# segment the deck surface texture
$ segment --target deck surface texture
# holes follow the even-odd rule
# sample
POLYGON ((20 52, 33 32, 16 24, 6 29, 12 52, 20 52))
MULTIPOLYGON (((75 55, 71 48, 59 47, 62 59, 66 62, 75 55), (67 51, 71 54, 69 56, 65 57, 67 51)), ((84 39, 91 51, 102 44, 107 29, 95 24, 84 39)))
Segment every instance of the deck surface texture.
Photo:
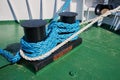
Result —
MULTIPOLYGON (((80 36, 83 40, 82 44, 78 46, 78 47, 71 51, 67 54, 56 61, 50 64, 41 70, 36 73, 32 71, 26 67, 18 64, 14 64, 10 65, 10 63, 5 59, 1 56, 0 57, 0 80, 120 80, 120 35, 116 34, 99 27, 94 27, 94 26, 81 34, 80 35, 80 36)), ((23 30, 20 26, 20 25, 14 22, 8 21, 6 22, 0 22, 0 48, 4 49, 7 45, 14 43, 18 43, 20 39, 23 35, 23 30)))

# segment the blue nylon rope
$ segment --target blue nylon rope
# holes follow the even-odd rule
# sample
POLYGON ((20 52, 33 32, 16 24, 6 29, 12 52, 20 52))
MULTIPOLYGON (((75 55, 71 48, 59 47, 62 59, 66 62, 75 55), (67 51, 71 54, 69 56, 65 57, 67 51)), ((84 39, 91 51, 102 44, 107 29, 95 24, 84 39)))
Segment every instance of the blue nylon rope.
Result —
MULTIPOLYGON (((47 52, 53 48, 59 43, 62 42, 73 34, 79 30, 79 21, 76 21, 76 23, 70 24, 65 23, 61 22, 57 22, 56 21, 52 22, 48 27, 49 27, 47 30, 47 34, 48 38, 46 40, 36 43, 30 43, 26 42, 22 37, 20 41, 22 49, 23 50, 26 52, 31 53, 33 54, 28 54, 26 53, 27 56, 32 57, 36 57, 41 55, 47 52), (69 34, 64 34, 66 32, 69 32, 69 34), (59 34, 62 33, 63 33, 63 34, 59 34)), ((4 56, 6 58, 8 58, 6 59, 12 63, 15 63, 21 59, 21 56, 20 56, 18 51, 15 56, 10 53, 10 52, 0 49, 0 54, 4 56)), ((76 37, 71 40, 74 40, 78 38, 79 37, 76 37)))
POLYGON ((19 52, 17 52, 15 56, 9 52, 5 50, 1 49, 0 50, 0 55, 4 56, 9 62, 14 63, 15 63, 21 59, 20 54, 19 56, 19 52))
MULTIPOLYGON (((30 57, 36 57, 44 54, 56 46, 57 44, 62 42, 73 34, 79 30, 79 21, 76 21, 76 23, 70 24, 59 22, 56 21, 58 17, 57 15, 53 20, 48 26, 46 29, 47 36, 46 40, 36 43, 30 43, 26 42, 22 37, 20 41, 20 43, 23 51, 24 50, 26 53, 25 54, 30 57), (27 54, 30 53, 32 54, 27 54), (67 34, 68 33, 70 34, 67 34)), ((13 55, 9 52, 5 50, 0 49, 0 55, 2 55, 6 58, 8 58, 6 59, 12 63, 15 63, 21 59, 21 57, 18 51, 15 56, 13 55)), ((65 10, 68 6, 69 5, 71 0, 67 0, 66 2, 60 10, 61 11, 65 10)), ((73 40, 74 40, 78 38, 78 36, 72 39, 73 40)))
MULTIPOLYGON (((53 48, 59 43, 63 42, 65 40, 73 34, 79 30, 79 21, 75 21, 77 22, 73 24, 69 24, 60 22, 54 22, 47 27, 51 27, 50 31, 48 32, 51 32, 46 35, 48 36, 46 40, 36 43, 30 43, 26 42, 22 37, 21 41, 21 45, 22 49, 23 50, 26 52, 27 52, 26 54, 27 56, 33 58, 31 57, 36 57, 42 55, 47 52, 51 50, 53 48), (59 33, 63 32, 59 30, 61 29, 62 27, 64 32, 68 32, 68 31, 72 33, 66 34, 59 34, 59 33), (27 53, 33 53, 31 54, 27 54, 27 53), (65 25, 63 26, 60 25, 65 25), (71 30, 70 28, 71 26, 71 30)), ((74 40, 78 38, 79 37, 76 37, 71 40, 74 40)))
POLYGON ((63 5, 57 13, 52 21, 56 21, 59 16, 58 17, 58 13, 62 12, 67 9, 70 4, 71 0, 66 0, 65 4, 63 5))

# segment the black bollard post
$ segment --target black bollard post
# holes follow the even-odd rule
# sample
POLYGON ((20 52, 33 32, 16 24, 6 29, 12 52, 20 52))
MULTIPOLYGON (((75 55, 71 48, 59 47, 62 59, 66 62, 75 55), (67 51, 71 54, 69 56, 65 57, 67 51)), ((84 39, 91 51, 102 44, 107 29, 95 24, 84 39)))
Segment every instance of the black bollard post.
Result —
POLYGON ((36 19, 37 20, 27 20, 21 23, 21 25, 24 29, 24 33, 25 33, 24 39, 28 42, 33 43, 39 42, 45 39, 46 38, 45 25, 48 23, 44 20, 40 20, 36 19))
POLYGON ((68 23, 70 24, 75 23, 76 19, 76 17, 78 14, 74 12, 61 12, 63 13, 59 13, 60 19, 61 22, 68 23))

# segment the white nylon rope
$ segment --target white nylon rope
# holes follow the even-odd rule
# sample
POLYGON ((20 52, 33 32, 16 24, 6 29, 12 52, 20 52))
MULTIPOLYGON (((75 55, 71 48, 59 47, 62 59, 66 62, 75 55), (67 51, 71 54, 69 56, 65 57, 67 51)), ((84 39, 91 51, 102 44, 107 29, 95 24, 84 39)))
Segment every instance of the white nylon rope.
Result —
MULTIPOLYGON (((67 39, 66 40, 55 47, 48 52, 44 54, 37 57, 32 58, 25 55, 23 51, 20 49, 20 55, 25 59, 31 61, 41 60, 45 58, 45 57, 50 55, 58 49, 69 41, 73 38, 79 34, 83 32, 87 29, 91 27, 91 25, 92 25, 102 18, 106 17, 107 16, 117 12, 120 8, 120 6, 118 6, 118 7, 112 10, 108 11, 102 15, 99 16, 92 20, 92 22, 88 24, 88 25, 84 27, 74 34, 67 39)), ((82 23, 81 22, 81 24, 82 24, 82 23)))

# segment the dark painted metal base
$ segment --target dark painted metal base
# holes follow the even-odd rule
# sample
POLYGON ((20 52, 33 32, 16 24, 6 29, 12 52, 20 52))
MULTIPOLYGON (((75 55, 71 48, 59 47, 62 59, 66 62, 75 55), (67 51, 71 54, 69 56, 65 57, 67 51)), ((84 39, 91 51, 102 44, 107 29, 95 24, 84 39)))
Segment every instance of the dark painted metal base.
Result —
POLYGON ((62 56, 67 53, 74 48, 82 43, 82 39, 81 38, 77 38, 79 39, 69 42, 60 48, 51 55, 45 59, 44 60, 36 61, 27 61, 23 59, 18 63, 25 65, 27 68, 31 69, 32 67, 32 71, 34 68, 34 71, 37 71, 41 69, 46 66, 52 62, 56 60, 62 56))
POLYGON ((102 26, 99 26, 102 28, 112 32, 116 34, 120 35, 120 29, 116 31, 114 29, 110 29, 110 25, 102 24, 102 26))

